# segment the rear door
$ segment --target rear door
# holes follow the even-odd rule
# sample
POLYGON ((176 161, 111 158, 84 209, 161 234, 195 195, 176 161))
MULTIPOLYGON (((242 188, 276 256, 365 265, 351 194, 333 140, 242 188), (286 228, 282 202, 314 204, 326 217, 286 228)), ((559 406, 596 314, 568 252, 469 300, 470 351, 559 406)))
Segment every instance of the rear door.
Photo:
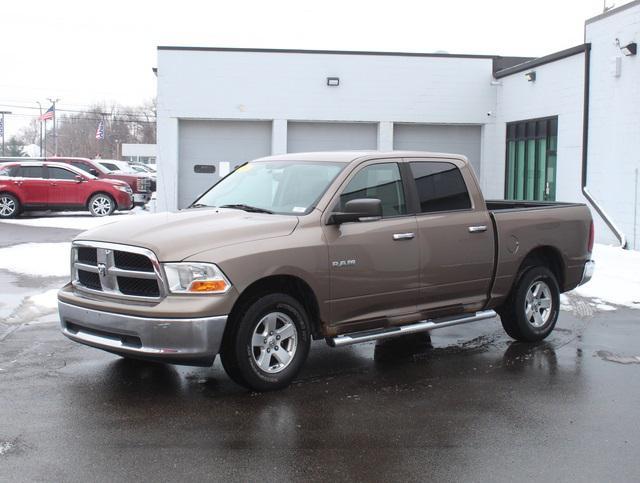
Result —
POLYGON ((441 313, 480 309, 485 303, 492 276, 494 253, 494 237, 490 218, 481 197, 471 197, 467 186, 472 185, 477 193, 476 183, 469 170, 465 178, 458 165, 459 161, 429 160, 412 160, 408 164, 417 195, 418 207, 417 221, 420 243, 420 286, 418 310, 427 314, 435 312, 441 313))
POLYGON ((48 182, 45 178, 44 173, 44 169, 42 165, 22 165, 19 169, 15 181, 19 188, 22 198, 23 205, 38 206, 46 206, 48 203, 48 195, 49 189, 48 182))
POLYGON ((415 313, 419 282, 419 249, 416 231, 417 227, 415 216, 407 207, 405 191, 398 163, 392 160, 377 161, 357 167, 332 203, 333 211, 340 211, 347 201, 362 198, 376 198, 382 201, 383 217, 377 220, 347 223, 339 225, 323 225, 329 249, 331 284, 331 316, 333 324, 352 325, 362 322, 415 313))
POLYGON ((54 166, 47 166, 46 169, 48 173, 49 187, 49 204, 56 206, 73 206, 82 205, 84 201, 84 184, 76 180, 76 173, 66 168, 54 166))

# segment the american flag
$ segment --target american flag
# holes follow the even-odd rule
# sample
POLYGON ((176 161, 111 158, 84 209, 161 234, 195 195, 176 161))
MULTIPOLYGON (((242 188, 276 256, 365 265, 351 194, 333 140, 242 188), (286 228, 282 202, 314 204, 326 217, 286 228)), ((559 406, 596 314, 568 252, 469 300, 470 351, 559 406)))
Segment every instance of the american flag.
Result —
POLYGON ((104 122, 101 119, 98 124, 95 136, 97 140, 103 140, 105 136, 104 122))
POLYGON ((54 118, 55 114, 55 107, 52 105, 46 112, 42 114, 39 118, 40 121, 44 121, 49 120, 54 118))

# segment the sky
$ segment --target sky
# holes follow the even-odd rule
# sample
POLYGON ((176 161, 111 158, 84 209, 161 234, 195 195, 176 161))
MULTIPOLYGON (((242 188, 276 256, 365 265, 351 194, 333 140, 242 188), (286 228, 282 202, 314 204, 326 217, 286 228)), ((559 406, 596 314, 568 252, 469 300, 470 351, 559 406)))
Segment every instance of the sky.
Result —
MULTIPOLYGON (((437 52, 529 56, 540 56, 583 43, 584 20, 603 12, 603 0, 417 0, 340 0, 311 1, 307 0, 185 0, 168 2, 133 0, 111 0, 104 2, 85 0, 3 0, 0 11, 0 110, 14 112, 5 119, 7 136, 13 134, 37 114, 38 100, 44 109, 50 106, 49 98, 59 98, 58 108, 82 110, 97 102, 136 105, 155 97, 156 84, 152 69, 156 64, 158 45, 423 52, 437 52)), ((629 0, 616 0, 617 7, 629 0)))

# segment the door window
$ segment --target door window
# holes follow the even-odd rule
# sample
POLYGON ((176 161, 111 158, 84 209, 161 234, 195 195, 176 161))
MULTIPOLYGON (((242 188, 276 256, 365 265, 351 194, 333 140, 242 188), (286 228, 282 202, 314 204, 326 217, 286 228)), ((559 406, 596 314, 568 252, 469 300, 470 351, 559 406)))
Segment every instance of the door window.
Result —
POLYGON ((43 166, 21 166, 19 173, 19 176, 25 178, 43 178, 43 166))
POLYGON ((558 117, 544 119, 514 122, 507 124, 507 168, 505 198, 515 200, 534 200, 538 201, 549 200, 555 200, 556 163, 557 145, 558 117))
POLYGON ((407 213, 404 192, 401 177, 397 163, 382 163, 368 166, 360 170, 350 181, 340 196, 340 203, 341 209, 344 209, 345 203, 352 200, 357 199, 372 198, 381 200, 382 204, 383 217, 389 217, 402 215, 407 213))
POLYGON ((415 181, 419 199, 421 213, 448 211, 471 209, 471 201, 466 186, 459 169, 453 163, 439 162, 411 162, 410 166, 413 177, 415 181))
POLYGON ((49 166, 48 169, 49 179, 70 180, 75 180, 76 174, 69 170, 63 168, 57 167, 53 167, 49 166))

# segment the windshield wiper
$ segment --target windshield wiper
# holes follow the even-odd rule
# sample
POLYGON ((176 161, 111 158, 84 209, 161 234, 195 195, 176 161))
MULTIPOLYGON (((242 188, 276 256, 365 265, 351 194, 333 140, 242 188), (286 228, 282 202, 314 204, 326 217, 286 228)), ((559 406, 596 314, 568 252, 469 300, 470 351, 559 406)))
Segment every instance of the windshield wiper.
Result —
POLYGON ((200 203, 195 203, 191 205, 190 204, 189 208, 199 208, 206 207, 210 207, 212 206, 200 203))
POLYGON ((244 204, 227 204, 225 205, 221 205, 220 208, 224 208, 239 209, 249 212, 260 213, 273 214, 273 211, 265 209, 244 204))

